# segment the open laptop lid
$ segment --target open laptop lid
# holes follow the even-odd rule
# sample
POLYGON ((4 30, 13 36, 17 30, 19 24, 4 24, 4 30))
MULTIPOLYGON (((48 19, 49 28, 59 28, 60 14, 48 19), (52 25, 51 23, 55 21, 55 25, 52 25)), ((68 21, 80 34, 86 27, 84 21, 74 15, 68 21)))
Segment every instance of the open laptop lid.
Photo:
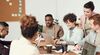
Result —
POLYGON ((85 42, 82 52, 82 55, 94 55, 95 54, 96 46, 87 42, 85 42))

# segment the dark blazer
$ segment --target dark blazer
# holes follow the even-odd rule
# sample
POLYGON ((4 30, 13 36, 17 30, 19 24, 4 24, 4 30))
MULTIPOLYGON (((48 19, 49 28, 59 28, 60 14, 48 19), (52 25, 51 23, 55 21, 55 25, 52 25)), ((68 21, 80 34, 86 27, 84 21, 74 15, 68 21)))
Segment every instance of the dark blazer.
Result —
POLYGON ((11 41, 4 41, 0 40, 0 55, 9 55, 9 53, 11 41))

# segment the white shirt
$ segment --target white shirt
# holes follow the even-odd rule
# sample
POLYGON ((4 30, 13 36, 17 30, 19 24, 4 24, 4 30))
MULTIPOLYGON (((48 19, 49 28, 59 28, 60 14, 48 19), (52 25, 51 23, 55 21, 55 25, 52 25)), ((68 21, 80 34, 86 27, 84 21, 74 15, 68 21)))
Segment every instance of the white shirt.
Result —
POLYGON ((30 43, 26 38, 22 37, 18 40, 16 40, 12 41, 10 48, 10 54, 8 55, 39 55, 39 52, 36 46, 30 43))
MULTIPOLYGON (((78 44, 83 46, 85 42, 86 41, 92 44, 93 44, 97 43, 95 42, 98 34, 92 30, 91 30, 89 34, 82 40, 83 41, 78 44), (97 35, 96 36, 96 34, 97 34, 97 35)), ((96 45, 96 52, 100 52, 100 45, 96 45)), ((99 39, 100 39, 100 38, 99 37, 99 39)), ((99 42, 100 44, 100 41, 99 42)))
POLYGON ((61 39, 65 40, 66 41, 71 41, 75 43, 76 44, 80 42, 82 40, 83 36, 83 30, 77 27, 75 27, 72 31, 71 35, 72 34, 70 37, 70 30, 68 28, 64 31, 64 35, 61 39))

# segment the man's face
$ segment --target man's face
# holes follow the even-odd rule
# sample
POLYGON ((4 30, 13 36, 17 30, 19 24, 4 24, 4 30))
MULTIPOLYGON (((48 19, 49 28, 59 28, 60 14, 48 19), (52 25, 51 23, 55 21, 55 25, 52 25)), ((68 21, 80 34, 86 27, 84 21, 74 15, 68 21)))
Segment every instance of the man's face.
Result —
POLYGON ((52 17, 45 17, 45 22, 47 27, 51 27, 53 23, 53 21, 52 17))
POLYGON ((99 25, 98 24, 94 25, 94 20, 90 20, 91 28, 95 31, 99 29, 99 25))
POLYGON ((10 28, 6 27, 0 26, 0 38, 5 38, 5 37, 8 33, 8 29, 10 28))
POLYGON ((88 8, 84 8, 84 12, 85 16, 89 18, 90 17, 92 16, 93 11, 92 11, 88 8))

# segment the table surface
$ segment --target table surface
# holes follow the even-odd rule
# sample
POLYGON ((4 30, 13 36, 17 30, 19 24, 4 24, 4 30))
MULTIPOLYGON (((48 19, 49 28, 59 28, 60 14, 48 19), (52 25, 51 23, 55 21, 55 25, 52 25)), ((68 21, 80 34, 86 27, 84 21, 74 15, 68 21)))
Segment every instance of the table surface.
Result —
POLYGON ((41 47, 40 49, 39 47, 40 55, 77 55, 77 54, 73 52, 69 52, 65 54, 61 52, 57 53, 57 52, 52 51, 52 53, 47 53, 46 49, 45 49, 41 47))
POLYGON ((38 45, 43 47, 39 47, 40 55, 77 55, 77 54, 73 52, 69 52, 65 54, 64 54, 61 52, 59 53, 52 51, 52 53, 47 53, 46 49, 42 48, 48 44, 49 43, 45 43, 48 41, 43 41, 39 43, 40 44, 38 45))

